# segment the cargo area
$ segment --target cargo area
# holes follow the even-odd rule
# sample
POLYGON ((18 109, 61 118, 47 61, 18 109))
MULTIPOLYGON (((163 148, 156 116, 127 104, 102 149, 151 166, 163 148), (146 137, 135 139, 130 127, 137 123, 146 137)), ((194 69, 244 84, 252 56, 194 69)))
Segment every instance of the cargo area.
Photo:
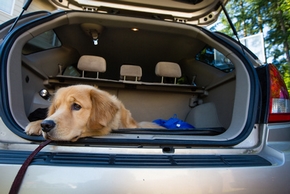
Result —
MULTIPOLYGON (((53 18, 48 18, 47 22, 35 27, 32 23, 30 28, 14 41, 18 46, 13 48, 8 60, 7 75, 9 105, 11 113, 15 121, 23 130, 28 123, 28 115, 39 108, 47 108, 50 103, 50 98, 41 97, 40 91, 44 89, 50 93, 51 97, 58 88, 76 84, 87 84, 96 86, 118 97, 131 112, 133 117, 137 121, 152 121, 156 119, 169 119, 175 115, 180 119, 193 125, 197 131, 202 130, 207 132, 187 135, 176 135, 164 130, 164 134, 159 134, 161 138, 222 141, 235 138, 245 129, 249 114, 248 115, 251 92, 250 78, 247 70, 240 59, 231 49, 221 45, 218 41, 206 33, 205 29, 182 24, 160 21, 81 12, 64 12, 53 18), (85 57, 94 67, 79 66, 81 57, 85 57), (218 129, 218 133, 208 133, 211 128, 218 129), (97 60, 101 60, 99 68, 97 60), (157 63, 164 63, 159 67, 157 63), (176 66, 177 70, 171 71, 176 66)), ((122 137, 126 137, 125 131, 122 137)))

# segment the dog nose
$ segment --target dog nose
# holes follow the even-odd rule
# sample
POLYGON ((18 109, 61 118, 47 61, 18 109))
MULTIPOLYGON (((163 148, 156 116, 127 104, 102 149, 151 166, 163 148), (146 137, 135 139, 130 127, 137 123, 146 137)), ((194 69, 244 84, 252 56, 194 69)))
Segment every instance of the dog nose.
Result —
POLYGON ((47 132, 51 131, 55 126, 56 125, 54 121, 52 120, 43 120, 41 124, 42 130, 42 131, 47 132))

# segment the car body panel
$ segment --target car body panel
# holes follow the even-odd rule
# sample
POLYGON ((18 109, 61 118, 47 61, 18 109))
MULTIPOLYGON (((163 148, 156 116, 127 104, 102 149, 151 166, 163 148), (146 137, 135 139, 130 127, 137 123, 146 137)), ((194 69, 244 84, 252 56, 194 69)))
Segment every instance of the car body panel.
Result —
MULTIPOLYGON (((246 167, 211 167, 205 168, 201 166, 173 167, 175 166, 141 167, 134 167, 100 166, 96 165, 92 168, 91 166, 47 166, 31 165, 27 171, 19 193, 78 193, 82 192, 87 193, 93 193, 97 192, 104 193, 200 193, 208 192, 213 193, 278 193, 288 193, 290 189, 288 185, 288 179, 282 178, 288 176, 290 169, 289 162, 290 154, 289 147, 282 150, 274 149, 267 145, 260 154, 269 156, 271 152, 273 162, 272 166, 246 167)), ((8 192, 9 186, 13 180, 20 166, 9 164, 1 164, 1 172, 7 176, 1 176, 1 192, 8 192)))
MULTIPOLYGON (((162 154, 161 149, 131 148, 105 148, 96 147, 76 149, 70 146, 49 145, 42 150, 38 159, 29 167, 27 171, 19 193, 29 193, 33 192, 52 193, 77 193, 81 192, 90 193, 100 192, 105 193, 174 193, 178 192, 185 193, 202 193, 206 192, 219 193, 278 193, 288 193, 290 189, 287 178, 290 172, 290 148, 289 137, 285 139, 285 135, 279 133, 280 137, 273 135, 272 131, 288 130, 289 123, 278 125, 269 125, 270 132, 266 132, 263 136, 268 137, 272 141, 263 141, 262 144, 255 149, 250 150, 242 149, 236 149, 230 150, 226 148, 198 149, 176 149, 174 154, 162 154), (107 165, 102 162, 92 162, 98 160, 104 153, 112 155, 120 155, 124 154, 129 158, 140 154, 149 159, 147 162, 150 164, 150 157, 147 157, 149 153, 159 156, 180 156, 186 154, 191 158, 207 154, 211 155, 230 154, 239 150, 249 155, 253 155, 257 154, 271 162, 271 165, 246 167, 242 166, 215 167, 211 162, 204 163, 198 162, 196 164, 192 163, 185 166, 167 165, 161 163, 155 167, 151 165, 145 166, 136 162, 137 166, 124 162, 123 163, 107 165), (49 166, 49 162, 43 165, 41 154, 50 151, 58 154, 67 154, 72 151, 76 154, 80 153, 95 154, 97 155, 89 160, 80 160, 72 166, 71 161, 61 164, 56 160, 49 166), (289 143, 284 143, 286 139, 289 143), (203 166, 212 166, 206 168, 203 166)), ((1 192, 8 192, 11 184, 20 166, 17 162, 17 156, 14 161, 5 161, 1 156, 0 163, 1 174, 7 175, 0 177, 1 187, 1 192)), ((8 143, 6 146, 10 147, 11 151, 16 150, 21 153, 19 150, 35 149, 37 145, 30 145, 24 146, 8 143)), ((261 128, 268 130, 266 125, 261 128)), ((4 148, 5 144, 1 143, 1 147, 4 148)), ((57 156, 61 159, 61 155, 57 156)))

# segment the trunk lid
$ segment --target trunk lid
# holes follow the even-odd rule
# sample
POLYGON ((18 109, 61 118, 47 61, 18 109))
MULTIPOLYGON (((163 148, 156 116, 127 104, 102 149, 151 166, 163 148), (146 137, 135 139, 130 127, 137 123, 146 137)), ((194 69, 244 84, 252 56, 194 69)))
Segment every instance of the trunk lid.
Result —
POLYGON ((228 0, 160 0, 156 1, 152 0, 145 1, 139 0, 120 0, 116 1, 106 0, 68 0, 64 1, 56 0, 51 0, 50 2, 60 9, 69 10, 83 10, 96 12, 103 13, 108 13, 120 15, 135 15, 143 17, 148 17, 159 18, 168 21, 188 23, 203 26, 212 24, 216 21, 222 9, 222 4, 225 5, 228 0))

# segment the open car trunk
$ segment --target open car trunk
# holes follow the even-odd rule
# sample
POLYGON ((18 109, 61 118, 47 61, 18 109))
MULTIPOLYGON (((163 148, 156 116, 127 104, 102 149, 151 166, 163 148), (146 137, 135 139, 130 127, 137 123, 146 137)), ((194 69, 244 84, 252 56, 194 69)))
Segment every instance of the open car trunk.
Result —
POLYGON ((184 24, 141 18, 135 18, 87 12, 69 11, 52 14, 31 22, 23 28, 18 28, 11 34, 11 38, 4 43, 6 47, 11 47, 10 51, 0 60, 5 60, 7 67, 2 67, 1 75, 7 80, 7 86, 2 83, 2 87, 7 87, 7 92, 2 94, 7 103, 3 108, 9 111, 5 118, 10 118, 14 133, 21 137, 30 141, 41 141, 42 137, 25 135, 24 128, 29 122, 28 116, 37 109, 49 107, 51 98, 42 97, 39 92, 45 88, 52 96, 58 88, 70 85, 79 84, 96 85, 101 89, 117 96, 131 112, 133 117, 137 121, 152 121, 158 119, 168 119, 174 116, 194 126, 194 129, 183 128, 167 129, 143 129, 119 130, 103 137, 87 138, 79 140, 79 142, 140 144, 144 143, 197 145, 201 144, 216 145, 234 145, 245 139, 253 129, 257 110, 254 70, 250 60, 246 59, 239 47, 233 42, 225 43, 225 37, 215 35, 202 28, 184 24), (99 72, 98 79, 96 72, 85 71, 82 78, 82 72, 78 67, 79 58, 84 55, 97 56, 104 58, 106 62, 106 72, 99 72), (175 84, 173 78, 163 78, 155 73, 157 62, 176 62, 181 68, 181 77, 177 77, 175 84), (137 80, 124 78, 120 73, 121 65, 133 65, 141 67, 142 75, 137 80), (94 38, 93 32, 97 32, 97 38, 94 38), (93 39, 98 39, 98 44, 94 43, 93 39))

